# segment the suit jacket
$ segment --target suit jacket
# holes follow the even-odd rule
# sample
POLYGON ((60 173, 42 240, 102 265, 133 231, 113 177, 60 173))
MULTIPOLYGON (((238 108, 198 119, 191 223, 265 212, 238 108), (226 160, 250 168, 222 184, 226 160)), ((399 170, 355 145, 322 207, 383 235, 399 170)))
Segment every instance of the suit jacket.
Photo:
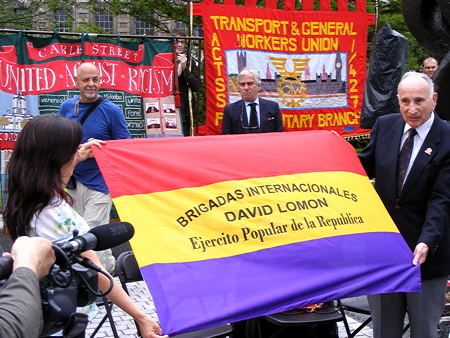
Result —
POLYGON ((40 291, 39 282, 36 274, 30 268, 21 267, 14 271, 4 285, 0 292, 0 337, 38 337, 44 325, 40 291))
MULTIPOLYGON (((222 134, 241 134, 248 133, 250 129, 244 129, 242 125, 247 126, 247 117, 245 104, 243 100, 238 101, 230 104, 225 107, 222 123, 222 134)), ((283 132, 283 128, 280 110, 277 102, 260 98, 259 99, 260 125, 260 133, 275 132, 283 132)))
POLYGON ((425 263, 421 265, 422 278, 427 279, 439 277, 450 274, 450 239, 449 235, 450 199, 450 126, 439 118, 436 114, 431 128, 411 168, 398 199, 396 195, 396 183, 398 156, 405 123, 401 114, 391 114, 378 118, 371 132, 371 139, 369 143, 359 156, 361 162, 370 178, 375 178, 375 188, 396 225, 412 251, 418 243, 422 242, 428 245, 429 251, 425 263))

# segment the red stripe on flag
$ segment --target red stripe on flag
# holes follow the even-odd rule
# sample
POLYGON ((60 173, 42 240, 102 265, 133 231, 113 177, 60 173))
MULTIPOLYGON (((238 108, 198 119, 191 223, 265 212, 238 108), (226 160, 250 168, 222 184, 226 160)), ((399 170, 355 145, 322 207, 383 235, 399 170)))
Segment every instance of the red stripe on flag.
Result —
POLYGON ((95 156, 108 185, 113 198, 125 195, 143 194, 192 187, 198 187, 225 181, 313 172, 343 171, 366 175, 353 148, 349 143, 340 137, 327 131, 306 131, 300 132, 236 135, 154 139, 141 139, 108 141, 102 150, 94 149, 95 156))

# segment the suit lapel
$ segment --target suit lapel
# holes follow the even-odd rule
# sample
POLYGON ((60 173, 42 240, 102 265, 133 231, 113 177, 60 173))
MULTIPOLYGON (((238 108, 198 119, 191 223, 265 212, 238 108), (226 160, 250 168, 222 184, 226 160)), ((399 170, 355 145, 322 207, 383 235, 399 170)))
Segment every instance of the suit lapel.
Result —
POLYGON ((260 112, 259 110, 260 116, 260 132, 263 132, 265 129, 265 123, 267 119, 266 113, 267 111, 266 103, 265 103, 264 99, 259 98, 259 100, 260 108, 259 106, 260 112))
POLYGON ((388 169, 386 174, 388 183, 389 181, 392 188, 392 193, 396 198, 397 192, 396 185, 397 177, 398 157, 399 153, 401 138, 404 128, 405 123, 402 116, 400 115, 396 123, 394 123, 390 129, 390 136, 391 142, 386 144, 385 154, 383 155, 385 163, 388 163, 384 167, 388 169), (393 167, 392 163, 396 163, 393 167))
MULTIPOLYGON (((242 120, 239 122, 241 122, 243 126, 248 127, 249 125, 248 117, 247 115, 246 104, 244 100, 240 100, 240 107, 239 109, 241 113, 240 114, 240 118, 242 115, 242 120)), ((247 128, 242 128, 241 126, 243 133, 249 133, 249 129, 247 128)))

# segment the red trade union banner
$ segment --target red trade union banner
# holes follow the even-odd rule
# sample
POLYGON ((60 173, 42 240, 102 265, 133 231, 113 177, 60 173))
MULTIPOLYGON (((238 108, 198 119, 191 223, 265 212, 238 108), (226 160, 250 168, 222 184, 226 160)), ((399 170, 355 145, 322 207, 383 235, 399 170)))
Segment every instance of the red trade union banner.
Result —
POLYGON ((374 24, 374 14, 367 14, 364 0, 356 0, 356 11, 349 11, 347 1, 338 1, 338 11, 331 11, 329 0, 321 0, 321 11, 313 11, 313 0, 302 1, 302 11, 294 10, 294 0, 284 1, 284 9, 276 9, 276 1, 266 1, 266 8, 256 7, 256 1, 246 1, 244 6, 237 6, 233 0, 226 1, 222 4, 216 4, 210 0, 206 0, 199 4, 194 4, 194 15, 201 15, 203 20, 205 47, 207 102, 206 111, 206 134, 220 134, 224 106, 241 99, 236 75, 245 67, 255 68, 260 74, 263 81, 260 96, 278 102, 281 110, 285 131, 294 131, 319 129, 334 130, 344 136, 369 132, 359 128, 366 70, 366 50, 368 25, 374 24))

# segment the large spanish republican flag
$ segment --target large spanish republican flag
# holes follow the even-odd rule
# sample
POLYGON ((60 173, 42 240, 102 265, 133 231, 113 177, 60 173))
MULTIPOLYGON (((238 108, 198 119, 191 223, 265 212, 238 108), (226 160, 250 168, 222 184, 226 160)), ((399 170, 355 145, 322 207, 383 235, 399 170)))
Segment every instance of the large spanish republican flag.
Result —
POLYGON ((141 139, 108 141, 102 150, 95 149, 94 153, 107 183, 121 220, 132 223, 136 231, 131 243, 144 278, 153 297, 164 334, 178 334, 339 298, 379 293, 420 291, 420 268, 412 265, 413 256, 381 202, 361 166, 353 148, 342 138, 327 131, 306 131, 301 132, 164 139, 141 139))

